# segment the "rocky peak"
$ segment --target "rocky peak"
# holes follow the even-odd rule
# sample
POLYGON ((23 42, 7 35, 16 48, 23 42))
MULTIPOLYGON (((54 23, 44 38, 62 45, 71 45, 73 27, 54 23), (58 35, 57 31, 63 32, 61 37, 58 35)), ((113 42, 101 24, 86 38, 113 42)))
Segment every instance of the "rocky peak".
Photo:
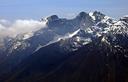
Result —
POLYGON ((98 22, 102 20, 103 18, 104 20, 105 15, 100 12, 96 11, 94 11, 93 16, 95 17, 95 21, 98 22))
POLYGON ((81 12, 77 15, 79 16, 76 16, 76 19, 79 19, 81 21, 92 21, 92 19, 89 15, 89 14, 85 12, 81 12))
POLYGON ((85 12, 80 12, 77 17, 78 18, 83 19, 87 17, 88 16, 90 16, 85 12))
POLYGON ((128 15, 125 16, 121 18, 120 17, 120 21, 124 21, 124 22, 128 23, 128 15))
POLYGON ((49 21, 54 21, 59 19, 60 18, 56 15, 53 15, 49 17, 46 19, 49 21))

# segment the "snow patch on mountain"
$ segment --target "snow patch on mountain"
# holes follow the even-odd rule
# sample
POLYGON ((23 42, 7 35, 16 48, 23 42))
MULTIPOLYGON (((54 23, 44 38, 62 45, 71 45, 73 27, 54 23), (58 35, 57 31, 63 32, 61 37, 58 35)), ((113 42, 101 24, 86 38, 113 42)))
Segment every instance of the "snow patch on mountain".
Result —
POLYGON ((23 38, 23 40, 29 39, 29 38, 33 36, 33 33, 31 32, 26 34, 25 34, 23 38))
POLYGON ((93 20, 96 20, 95 15, 94 17, 93 12, 90 12, 89 15, 93 20))
POLYGON ((77 34, 80 30, 81 29, 76 30, 75 32, 68 34, 68 36, 66 37, 70 38, 77 34))

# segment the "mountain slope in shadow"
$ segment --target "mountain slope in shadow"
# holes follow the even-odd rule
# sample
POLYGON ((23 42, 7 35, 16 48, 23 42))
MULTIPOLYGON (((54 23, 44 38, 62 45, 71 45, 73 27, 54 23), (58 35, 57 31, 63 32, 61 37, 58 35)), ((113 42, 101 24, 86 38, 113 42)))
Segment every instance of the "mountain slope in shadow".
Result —
POLYGON ((100 40, 97 41, 94 42, 96 43, 90 43, 80 48, 76 51, 67 53, 66 51, 64 52, 63 53, 64 50, 59 47, 59 44, 61 43, 55 43, 46 47, 42 48, 38 51, 35 53, 24 62, 20 64, 21 65, 17 68, 11 73, 8 79, 7 77, 5 82, 128 82, 128 78, 127 80, 128 74, 128 58, 123 55, 128 53, 127 52, 123 50, 116 48, 105 43, 100 40))

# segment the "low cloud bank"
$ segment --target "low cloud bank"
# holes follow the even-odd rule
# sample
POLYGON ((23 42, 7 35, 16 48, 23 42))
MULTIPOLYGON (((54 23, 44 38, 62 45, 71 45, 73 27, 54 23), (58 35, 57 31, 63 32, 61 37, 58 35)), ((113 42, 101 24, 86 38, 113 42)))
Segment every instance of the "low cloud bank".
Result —
POLYGON ((0 38, 3 38, 8 36, 9 37, 15 37, 19 34, 21 34, 29 32, 36 31, 42 28, 45 28, 46 26, 46 22, 45 21, 43 22, 44 21, 40 22, 42 21, 32 20, 20 20, 20 19, 13 22, 11 22, 7 20, 2 19, 1 21, 0 19, 0 38))

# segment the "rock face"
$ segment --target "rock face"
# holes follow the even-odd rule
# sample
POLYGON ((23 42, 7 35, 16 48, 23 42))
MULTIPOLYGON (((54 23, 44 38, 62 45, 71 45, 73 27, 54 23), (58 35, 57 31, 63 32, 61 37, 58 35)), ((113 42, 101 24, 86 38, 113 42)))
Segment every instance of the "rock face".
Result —
POLYGON ((128 72, 128 45, 127 47, 128 41, 128 26, 127 15, 119 19, 121 20, 116 21, 100 12, 95 11, 95 12, 88 13, 82 12, 78 14, 75 18, 71 19, 60 18, 56 15, 49 16, 47 19, 41 20, 46 22, 46 28, 41 29, 35 32, 19 35, 15 38, 7 39, 5 42, 4 50, 2 50, 0 64, 0 81, 3 82, 59 82, 127 82, 128 72))

